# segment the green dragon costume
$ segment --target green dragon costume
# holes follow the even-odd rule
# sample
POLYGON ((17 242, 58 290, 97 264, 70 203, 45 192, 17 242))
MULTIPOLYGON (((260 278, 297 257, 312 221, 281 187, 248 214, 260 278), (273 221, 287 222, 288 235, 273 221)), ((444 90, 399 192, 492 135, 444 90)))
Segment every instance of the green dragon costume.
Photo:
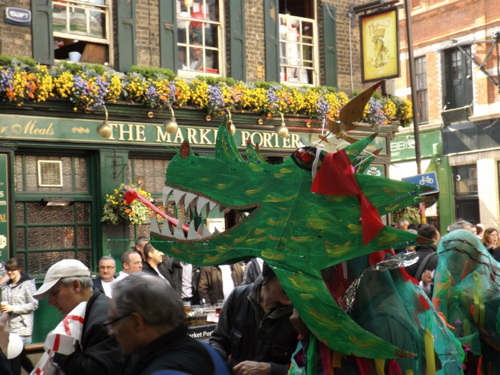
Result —
MULTIPOLYGON (((437 370, 444 374, 461 374, 462 349, 424 295, 401 268, 405 261, 391 259, 392 249, 429 241, 411 233, 384 225, 380 217, 398 209, 418 203, 424 199, 420 194, 431 189, 425 186, 362 174, 374 158, 363 150, 375 136, 358 141, 335 153, 328 153, 315 147, 304 147, 278 165, 268 164, 251 144, 247 144, 246 161, 239 153, 227 126, 223 124, 219 127, 214 158, 195 156, 187 141, 168 165, 163 199, 165 204, 171 193, 177 202, 198 215, 205 214, 218 205, 224 212, 237 218, 235 225, 221 233, 210 234, 202 224, 196 229, 194 220, 188 225, 160 225, 153 214, 151 229, 151 242, 159 249, 178 259, 197 265, 211 265, 234 262, 255 257, 263 258, 274 270, 284 289, 313 335, 307 356, 308 374, 328 373, 334 362, 319 360, 320 352, 341 353, 347 358, 388 359, 393 364, 385 366, 387 373, 400 373, 431 374, 428 357, 437 355, 437 370), (426 357, 425 334, 433 335, 433 347, 426 357), (349 287, 357 279, 352 299, 344 299, 349 287), (393 263, 392 267, 379 267, 384 262, 393 263), (390 321, 397 321, 397 325, 387 329, 390 321), (373 272, 364 272, 372 267, 373 272)), ((362 374, 357 363, 352 373, 362 374)), ((347 373, 348 363, 344 361, 343 373, 347 373)))

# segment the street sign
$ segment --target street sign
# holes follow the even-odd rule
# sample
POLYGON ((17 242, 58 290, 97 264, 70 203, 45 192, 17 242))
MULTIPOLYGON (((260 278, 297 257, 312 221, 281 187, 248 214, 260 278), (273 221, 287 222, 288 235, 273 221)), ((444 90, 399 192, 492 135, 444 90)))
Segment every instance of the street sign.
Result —
POLYGON ((428 172, 430 173, 426 173, 408 177, 405 177, 400 180, 405 181, 420 185, 426 185, 434 188, 434 190, 427 192, 423 193, 422 195, 434 194, 438 192, 439 192, 439 188, 438 183, 436 172, 428 172))

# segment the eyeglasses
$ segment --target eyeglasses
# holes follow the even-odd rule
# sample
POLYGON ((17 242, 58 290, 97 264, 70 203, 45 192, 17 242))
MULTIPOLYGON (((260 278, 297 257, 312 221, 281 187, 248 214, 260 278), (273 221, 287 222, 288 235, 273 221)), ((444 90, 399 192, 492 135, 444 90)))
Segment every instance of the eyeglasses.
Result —
POLYGON ((103 325, 108 332, 110 332, 113 330, 113 326, 118 322, 123 319, 131 315, 134 312, 130 312, 114 319, 103 322, 103 325))

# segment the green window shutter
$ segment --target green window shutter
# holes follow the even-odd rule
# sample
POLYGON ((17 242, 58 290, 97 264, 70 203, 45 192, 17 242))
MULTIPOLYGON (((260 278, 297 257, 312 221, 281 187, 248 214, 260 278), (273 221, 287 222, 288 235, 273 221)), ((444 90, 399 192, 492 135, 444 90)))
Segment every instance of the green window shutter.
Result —
POLYGON ((327 86, 338 87, 338 80, 337 72, 338 68, 337 63, 337 53, 336 30, 336 9, 323 3, 323 28, 324 38, 323 36, 324 43, 323 47, 324 53, 324 63, 325 85, 327 86))
POLYGON ((161 67, 170 69, 177 73, 177 27, 176 6, 176 2, 173 0, 161 0, 159 13, 160 21, 159 19, 160 28, 159 32, 160 38, 160 65, 161 67))
POLYGON ((246 42, 245 35, 245 0, 232 0, 229 5, 230 9, 229 15, 230 17, 230 31, 231 29, 230 38, 230 76, 236 80, 246 81, 246 63, 245 46, 246 42))
POLYGON ((276 0, 264 0, 265 42, 265 60, 266 80, 279 82, 280 78, 279 53, 279 2, 276 0))
POLYGON ((52 21, 52 0, 31 0, 32 26, 32 34, 33 58, 38 62, 42 64, 52 65, 54 62, 54 47, 52 21))
POLYGON ((117 27, 118 47, 118 71, 125 72, 129 70, 131 66, 137 64, 136 32, 136 0, 121 0, 116 2, 117 4, 117 15, 118 23, 117 27))

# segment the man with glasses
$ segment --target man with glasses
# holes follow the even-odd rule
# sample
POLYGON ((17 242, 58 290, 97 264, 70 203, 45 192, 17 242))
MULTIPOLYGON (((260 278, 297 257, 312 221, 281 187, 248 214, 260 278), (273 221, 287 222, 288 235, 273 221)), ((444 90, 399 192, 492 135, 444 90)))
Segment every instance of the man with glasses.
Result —
POLYGON ((34 293, 34 297, 40 300, 48 296, 48 304, 54 306, 64 317, 63 324, 66 334, 57 334, 57 329, 47 335, 46 346, 52 350, 46 352, 44 356, 49 358, 49 362, 42 363, 43 357, 36 370, 50 369, 54 366, 60 368, 65 374, 80 375, 105 375, 121 373, 124 360, 117 343, 113 338, 109 336, 103 324, 107 317, 108 306, 110 299, 98 289, 94 289, 89 269, 80 261, 73 259, 64 259, 51 266, 47 272, 42 286, 34 293))
POLYGON ((206 344, 189 337, 187 333, 187 327, 184 322, 185 318, 183 303, 178 293, 167 284, 162 278, 141 272, 137 272, 113 285, 113 299, 109 306, 109 314, 110 320, 104 323, 111 337, 116 339, 124 355, 136 355, 132 364, 125 369, 125 375, 147 375, 156 373, 163 370, 177 371, 193 375, 223 375, 229 373, 219 355, 206 344))
POLYGON ((114 259, 110 256, 103 256, 99 261, 99 266, 98 264, 99 272, 99 277, 93 279, 93 283, 94 287, 99 289, 103 293, 107 296, 111 298, 112 297, 111 290, 111 283, 115 280, 114 275, 116 271, 116 263, 114 259))

